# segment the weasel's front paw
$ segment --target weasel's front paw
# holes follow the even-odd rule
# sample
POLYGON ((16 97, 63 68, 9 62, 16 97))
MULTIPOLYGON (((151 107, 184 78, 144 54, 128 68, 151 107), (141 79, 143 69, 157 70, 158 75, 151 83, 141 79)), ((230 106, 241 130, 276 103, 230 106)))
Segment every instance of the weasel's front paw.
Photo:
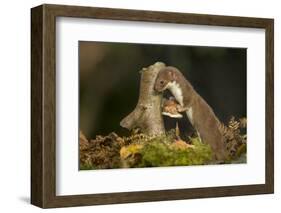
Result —
POLYGON ((182 105, 177 105, 176 107, 178 112, 183 112, 187 110, 187 108, 185 107, 180 106, 182 105))

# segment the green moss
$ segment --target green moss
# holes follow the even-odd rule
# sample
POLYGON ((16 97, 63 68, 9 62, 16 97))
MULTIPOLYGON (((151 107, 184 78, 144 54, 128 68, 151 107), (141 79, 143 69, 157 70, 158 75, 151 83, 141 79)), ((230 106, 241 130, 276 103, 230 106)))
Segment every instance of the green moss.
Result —
POLYGON ((80 163, 79 168, 81 170, 88 170, 97 169, 93 166, 88 164, 84 164, 80 163))
POLYGON ((212 158, 212 152, 210 146, 205 144, 201 143, 198 138, 191 138, 191 145, 186 144, 182 141, 179 147, 176 144, 171 133, 165 135, 157 136, 149 140, 144 142, 138 141, 139 144, 143 144, 143 146, 138 148, 137 153, 135 149, 130 148, 136 146, 133 144, 129 145, 126 150, 127 151, 134 150, 134 153, 130 154, 126 153, 127 158, 123 159, 128 167, 154 167, 177 166, 198 165, 207 164, 212 158))

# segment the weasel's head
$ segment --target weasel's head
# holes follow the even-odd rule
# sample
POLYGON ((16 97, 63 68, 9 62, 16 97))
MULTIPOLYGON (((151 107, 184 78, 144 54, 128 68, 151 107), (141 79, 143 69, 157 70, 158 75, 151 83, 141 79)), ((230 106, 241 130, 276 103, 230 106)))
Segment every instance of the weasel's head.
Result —
POLYGON ((166 67, 162 69, 159 72, 155 82, 154 89, 158 92, 162 92, 168 88, 169 83, 176 81, 176 71, 177 69, 173 67, 166 67))

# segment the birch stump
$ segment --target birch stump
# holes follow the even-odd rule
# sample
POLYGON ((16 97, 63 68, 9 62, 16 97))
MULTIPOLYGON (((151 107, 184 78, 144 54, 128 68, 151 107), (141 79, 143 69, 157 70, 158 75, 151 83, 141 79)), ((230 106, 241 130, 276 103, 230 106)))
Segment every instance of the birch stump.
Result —
POLYGON ((150 135, 156 135, 165 133, 165 130, 162 116, 161 111, 162 93, 157 93, 154 89, 154 84, 158 73, 161 69, 165 67, 165 64, 161 62, 157 62, 147 68, 144 68, 140 71, 141 75, 140 89, 138 102, 134 110, 121 121, 120 124, 123 127, 131 130, 135 128, 139 128, 142 133, 150 135))

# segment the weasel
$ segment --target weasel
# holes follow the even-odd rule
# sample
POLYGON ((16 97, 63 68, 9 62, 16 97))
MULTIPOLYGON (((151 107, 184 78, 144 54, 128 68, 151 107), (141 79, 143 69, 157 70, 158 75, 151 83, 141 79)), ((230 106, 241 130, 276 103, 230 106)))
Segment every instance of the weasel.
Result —
POLYGON ((212 109, 206 102, 194 89, 190 83, 178 69, 174 67, 168 66, 159 71, 158 75, 155 82, 154 89, 158 92, 162 92, 167 89, 170 91, 180 105, 178 112, 185 112, 190 122, 196 130, 199 136, 203 142, 208 143, 211 147, 214 153, 214 158, 217 160, 226 160, 227 158, 226 150, 225 149, 223 136, 220 130, 219 130, 221 123, 214 113, 212 109))

